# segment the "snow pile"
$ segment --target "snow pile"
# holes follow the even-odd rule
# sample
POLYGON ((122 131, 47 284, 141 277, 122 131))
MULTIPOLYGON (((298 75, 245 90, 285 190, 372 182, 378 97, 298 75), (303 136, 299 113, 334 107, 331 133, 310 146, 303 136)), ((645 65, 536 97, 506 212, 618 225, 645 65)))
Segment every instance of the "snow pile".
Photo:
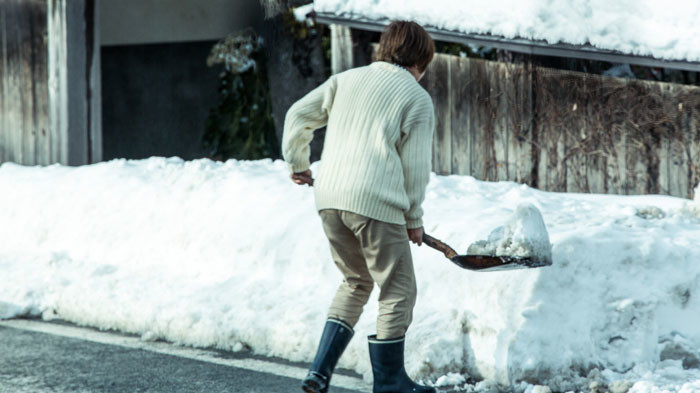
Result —
POLYGON ((651 55, 658 58, 694 61, 700 61, 700 46, 696 45, 700 37, 700 2, 692 0, 678 0, 670 2, 651 0, 593 0, 573 2, 557 0, 431 0, 314 0, 314 7, 317 12, 331 13, 358 19, 387 20, 412 20, 427 26, 459 32, 546 41, 552 44, 561 42, 574 45, 589 44, 601 49, 614 50, 636 55, 651 55))
POLYGON ((309 3, 309 4, 302 6, 293 8, 293 12, 296 20, 301 23, 309 23, 309 19, 307 17, 313 10, 313 3, 309 3))
POLYGON ((694 190, 694 200, 684 204, 683 208, 679 212, 679 214, 691 219, 697 219, 700 224, 700 184, 699 184, 694 190))
POLYGON ((517 207, 513 215, 504 226, 500 226, 493 230, 487 240, 479 240, 468 247, 467 254, 523 257, 532 257, 538 260, 551 262, 551 246, 548 233, 541 214, 539 210, 531 204, 522 204, 517 207))
POLYGON ((442 386, 456 386, 464 384, 467 381, 463 375, 456 373, 449 373, 438 378, 434 385, 439 387, 442 386))
MULTIPOLYGON (((207 160, 183 161, 176 158, 154 158, 138 161, 117 160, 83 167, 26 167, 5 163, 0 170, 0 318, 28 315, 65 319, 80 324, 139 334, 145 340, 163 339, 187 345, 237 350, 249 348, 260 354, 277 356, 296 361, 312 361, 329 305, 341 278, 332 260, 313 201, 313 190, 290 183, 285 163, 267 161, 218 163, 207 160)), ((505 386, 517 392, 555 391, 629 388, 635 393, 700 390, 700 247, 700 220, 681 213, 688 200, 659 196, 616 196, 548 193, 510 182, 488 183, 464 176, 432 176, 424 202, 426 231, 462 250, 519 215, 517 207, 527 203, 540 211, 551 241, 553 265, 545 268, 483 273, 460 270, 430 247, 412 247, 419 294, 412 325, 407 334, 406 369, 416 379, 458 385, 465 391, 490 391, 505 386), (657 218, 636 213, 651 206, 663 212, 657 218)), ((365 337, 374 332, 378 291, 374 291, 340 365, 371 376, 365 337)))

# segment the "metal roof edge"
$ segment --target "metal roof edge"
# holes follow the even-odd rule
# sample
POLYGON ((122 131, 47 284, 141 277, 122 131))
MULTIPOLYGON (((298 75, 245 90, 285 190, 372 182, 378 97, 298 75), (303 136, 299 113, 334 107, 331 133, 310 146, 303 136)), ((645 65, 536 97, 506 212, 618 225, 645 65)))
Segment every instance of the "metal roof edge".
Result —
MULTIPOLYGON (((463 33, 461 32, 442 30, 431 27, 425 27, 426 31, 436 40, 441 41, 492 47, 526 54, 563 57, 603 61, 614 63, 624 63, 652 67, 659 67, 700 72, 700 62, 695 62, 661 59, 650 56, 633 55, 617 51, 600 49, 590 45, 575 45, 562 43, 550 44, 544 41, 538 41, 519 38, 511 39, 495 36, 463 33)), ((354 19, 327 13, 314 12, 313 16, 317 22, 328 24, 336 24, 362 30, 382 32, 390 21, 386 20, 379 21, 364 19, 354 19)))

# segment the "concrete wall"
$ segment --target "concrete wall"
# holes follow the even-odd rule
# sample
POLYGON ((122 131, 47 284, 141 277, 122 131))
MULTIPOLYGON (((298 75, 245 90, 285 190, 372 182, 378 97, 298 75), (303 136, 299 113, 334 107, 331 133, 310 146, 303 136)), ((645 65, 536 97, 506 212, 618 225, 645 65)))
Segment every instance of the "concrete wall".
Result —
POLYGON ((138 159, 153 156, 178 156, 184 159, 200 158, 205 155, 201 143, 206 118, 218 95, 218 75, 221 69, 206 67, 206 57, 214 41, 186 43, 102 47, 103 159, 124 158, 138 159))
POLYGON ((230 33, 249 26, 258 27, 264 17, 258 0, 101 0, 99 9, 101 45, 120 45, 173 42, 217 40, 230 33))

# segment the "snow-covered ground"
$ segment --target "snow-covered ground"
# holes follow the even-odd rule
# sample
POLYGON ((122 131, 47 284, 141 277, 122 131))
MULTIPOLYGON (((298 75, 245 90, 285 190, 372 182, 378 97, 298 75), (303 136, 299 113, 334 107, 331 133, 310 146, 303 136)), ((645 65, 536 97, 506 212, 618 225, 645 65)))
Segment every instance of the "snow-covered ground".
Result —
POLYGON ((700 46, 696 44, 700 39, 700 2, 693 0, 671 0, 667 1, 649 0, 579 0, 575 1, 551 0, 314 0, 314 9, 319 12, 333 13, 358 19, 363 18, 375 20, 412 20, 427 26, 466 33, 487 34, 509 38, 522 38, 545 41, 549 43, 590 44, 601 49, 614 50, 637 55, 651 55, 659 58, 694 61, 700 61, 700 46))
MULTIPOLYGON (((80 167, 25 167, 8 163, 0 166, 0 319, 28 315, 65 319, 80 324, 140 334, 144 340, 164 339, 183 344, 238 350, 249 348, 261 354, 311 361, 330 301, 341 278, 333 263, 313 203, 313 189, 291 184, 285 163, 265 161, 216 163, 208 160, 183 161, 177 158, 152 158, 138 161, 118 160, 80 167)), ((496 272, 473 272, 459 269, 432 248, 413 246, 419 296, 407 341, 407 369, 412 376, 444 386, 457 385, 467 391, 492 391, 499 386, 526 392, 609 390, 615 392, 700 392, 700 196, 694 201, 662 196, 618 196, 548 193, 510 182, 491 183, 464 176, 432 176, 424 203, 426 231, 464 253, 473 241, 486 239, 495 227, 505 224, 518 205, 529 203, 541 211, 552 245, 553 266, 539 269, 496 272)), ((371 376, 365 336, 375 332, 376 290, 339 365, 371 376)))

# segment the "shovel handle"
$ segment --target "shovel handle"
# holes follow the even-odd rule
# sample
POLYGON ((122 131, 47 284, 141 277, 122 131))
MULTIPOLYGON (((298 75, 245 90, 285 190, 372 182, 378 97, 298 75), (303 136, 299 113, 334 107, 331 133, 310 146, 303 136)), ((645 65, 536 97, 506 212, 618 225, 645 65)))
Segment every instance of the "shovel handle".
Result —
POLYGON ((443 253, 449 259, 453 258, 453 257, 457 256, 457 252, 448 245, 441 241, 425 233, 424 232, 422 239, 424 243, 430 247, 435 249, 443 253))

